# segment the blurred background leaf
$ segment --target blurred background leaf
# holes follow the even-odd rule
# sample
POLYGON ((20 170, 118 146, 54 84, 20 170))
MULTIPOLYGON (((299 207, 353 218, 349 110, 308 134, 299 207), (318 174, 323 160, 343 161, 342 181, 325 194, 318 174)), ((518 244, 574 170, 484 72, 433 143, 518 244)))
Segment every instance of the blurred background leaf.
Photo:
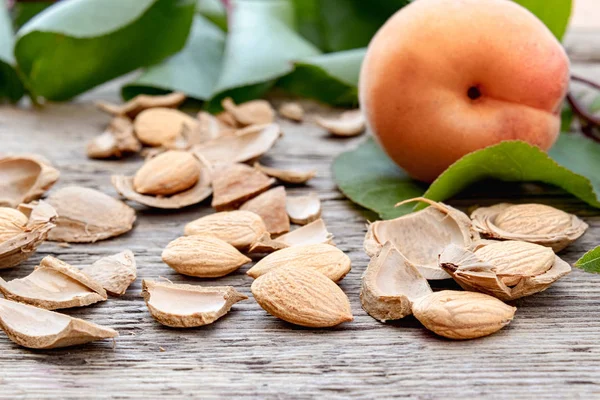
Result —
POLYGON ((410 2, 407 0, 293 0, 299 32, 325 52, 332 52, 353 49, 367 46, 372 37, 383 23, 395 12, 410 2))
POLYGON ((220 0, 197 0, 196 12, 202 15, 220 28, 225 31, 227 30, 227 16, 226 9, 224 3, 220 0))
POLYGON ((0 0, 0 102, 6 101, 15 102, 19 100, 25 92, 15 69, 15 60, 12 52, 13 50, 14 36, 11 22, 4 0, 0 0))
POLYGON ((221 74, 214 90, 214 96, 209 105, 208 109, 220 109, 220 99, 229 96, 240 102, 260 97, 274 84, 277 79, 293 70, 293 61, 320 54, 320 50, 301 36, 295 31, 294 10, 289 1, 271 0, 244 0, 232 2, 229 18, 228 32, 221 74))
POLYGON ((546 0, 512 0, 526 8, 539 18, 550 30, 557 38, 558 40, 562 40, 570 19, 572 8, 572 0, 554 0, 550 1, 546 0))
POLYGON ((146 69, 143 74, 133 81, 122 87, 122 98, 129 99, 141 93, 150 94, 156 94, 174 91, 181 91, 196 99, 206 100, 211 97, 215 83, 219 78, 225 42, 225 32, 201 15, 197 14, 194 19, 191 31, 184 48, 178 53, 161 63, 146 69))
POLYGON ((195 0, 71 0, 58 3, 37 15, 22 27, 17 34, 14 52, 27 87, 34 97, 41 96, 50 100, 67 100, 100 84, 143 66, 155 63, 178 51, 184 46, 191 24, 195 7, 195 0))
POLYGON ((39 13, 54 4, 57 0, 50 0, 46 1, 18 1, 14 2, 10 12, 12 19, 14 27, 16 31, 32 18, 39 13))
POLYGON ((312 98, 328 104, 339 106, 358 106, 358 82, 360 67, 367 49, 363 48, 320 55, 308 58, 304 60, 295 62, 293 72, 283 77, 278 81, 277 85, 292 94, 302 97, 312 98))

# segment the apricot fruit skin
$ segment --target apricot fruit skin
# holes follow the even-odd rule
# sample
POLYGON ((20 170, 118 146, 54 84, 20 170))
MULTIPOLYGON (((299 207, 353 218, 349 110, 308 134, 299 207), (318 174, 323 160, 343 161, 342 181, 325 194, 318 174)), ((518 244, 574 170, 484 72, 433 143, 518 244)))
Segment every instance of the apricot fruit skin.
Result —
POLYGON ((429 183, 454 162, 467 153, 507 140, 523 140, 546 151, 555 143, 560 129, 560 108, 568 87, 569 77, 569 60, 562 46, 542 22, 522 6, 507 0, 418 0, 398 11, 382 26, 369 45, 361 70, 359 88, 360 102, 370 128, 387 154, 413 177, 429 183))

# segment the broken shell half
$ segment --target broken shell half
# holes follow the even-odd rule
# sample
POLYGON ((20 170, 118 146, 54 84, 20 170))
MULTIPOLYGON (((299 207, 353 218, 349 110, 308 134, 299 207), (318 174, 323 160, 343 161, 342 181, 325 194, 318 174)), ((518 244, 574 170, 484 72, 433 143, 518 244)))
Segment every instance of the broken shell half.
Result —
POLYGON ((5 226, 2 222, 2 234, 0 234, 3 238, 0 242, 0 269, 11 268, 21 263, 29 258, 43 241, 47 239, 48 233, 55 227, 54 222, 57 217, 56 211, 47 203, 43 201, 39 201, 24 205, 19 206, 18 211, 6 208, 0 208, 0 214, 6 215, 4 211, 9 210, 23 214, 24 218, 26 222, 24 226, 19 225, 24 221, 20 216, 18 225, 12 225, 5 226), (9 230, 15 234, 11 235, 6 230, 9 230))
POLYGON ((117 116, 121 116, 125 115, 131 118, 135 118, 139 113, 147 109, 160 107, 167 108, 176 108, 183 103, 187 96, 179 91, 164 95, 145 95, 143 94, 136 96, 125 103, 118 105, 103 101, 96 102, 96 107, 107 113, 117 116))
POLYGON ((279 250, 288 247, 320 243, 333 245, 333 235, 327 229, 326 225, 321 218, 306 225, 273 239, 267 231, 259 240, 252 245, 249 251, 251 253, 267 253, 279 250))
POLYGON ((328 130, 328 132, 335 136, 346 137, 350 137, 359 135, 365 131, 366 127, 366 120, 361 110, 357 109, 357 110, 348 111, 341 114, 339 118, 330 118, 316 117, 316 124, 328 130))
POLYGON ((215 118, 223 125, 230 128, 236 128, 234 129, 240 128, 240 126, 231 113, 230 113, 226 111, 223 111, 215 115, 215 118))
POLYGON ((55 241, 87 243, 105 239, 123 234, 131 230, 136 217, 134 209, 124 203, 97 190, 76 186, 68 186, 60 189, 52 193, 47 199, 48 203, 54 207, 58 215, 55 228, 48 235, 49 240, 55 241))
POLYGON ((563 249, 583 235, 589 226, 576 216, 546 205, 538 204, 523 204, 515 205, 507 203, 502 203, 489 207, 480 207, 472 213, 473 227, 484 236, 492 239, 517 240, 530 242, 549 247, 557 252, 563 249))
POLYGON ((239 209, 253 212, 260 216, 264 222, 268 232, 275 235, 284 233, 290 231, 290 220, 287 213, 286 206, 286 192, 284 187, 280 186, 269 190, 249 200, 242 205, 239 209))
POLYGON ((143 280, 142 287, 142 295, 153 318, 160 323, 166 326, 178 328, 196 327, 211 324, 229 312, 232 306, 238 302, 249 298, 240 293, 230 286, 208 287, 202 287, 197 285, 181 284, 176 284, 169 282, 157 282, 149 280, 143 280))
POLYGON ((133 125, 131 121, 128 117, 120 116, 116 116, 111 122, 107 128, 103 133, 89 141, 86 148, 88 157, 92 158, 101 159, 115 157, 119 158, 126 154, 136 153, 140 151, 142 146, 134 133, 133 125))
POLYGON ((247 200, 265 191, 275 183, 275 180, 256 170, 244 164, 232 164, 221 169, 213 173, 212 181, 213 193, 212 206, 218 211, 230 210, 238 207, 247 200))
POLYGON ((321 216, 321 203, 317 193, 312 192, 305 196, 286 197, 286 210, 291 222, 300 225, 305 225, 317 219, 321 216))
POLYGON ((200 111, 197 116, 199 123, 196 128, 195 137, 198 142, 193 144, 199 144, 211 141, 217 139, 222 136, 231 135, 235 130, 230 126, 225 125, 217 118, 209 113, 202 111, 200 111))
POLYGON ((266 227, 261 217, 250 211, 237 210, 228 212, 221 212, 205 216, 186 224, 184 232, 186 236, 195 235, 210 235, 220 239, 230 244, 239 250, 246 250, 267 232, 266 227))
POLYGON ((514 241, 492 242, 486 241, 479 245, 472 251, 456 245, 450 245, 441 253, 439 261, 441 268, 448 272, 457 283, 466 290, 485 293, 506 301, 524 297, 545 290, 554 282, 571 271, 570 265, 554 254, 551 249, 531 243, 514 241))
POLYGON ((158 196, 141 194, 136 191, 134 187, 134 177, 118 175, 113 175, 111 179, 113 186, 120 195, 127 199, 150 207, 162 209, 177 209, 200 203, 211 195, 213 191, 211 185, 211 174, 209 168, 201 161, 199 161, 200 169, 200 174, 196 183, 188 189, 169 196, 158 196))
POLYGON ((196 184, 200 178, 201 168, 200 161, 192 154, 185 151, 169 150, 154 157, 144 163, 144 164, 136 173, 133 180, 134 188, 138 193, 143 194, 159 196, 167 196, 179 193, 188 189, 196 184))
POLYGON ((264 124, 268 124, 274 122, 275 113, 269 102, 265 100, 253 100, 237 105, 236 105, 232 99, 228 97, 222 100, 222 107, 236 120, 239 125, 243 126, 264 124))
POLYGON ((453 243, 463 247, 468 247, 480 236, 472 229, 470 219, 462 212, 447 205, 422 198, 407 200, 407 202, 418 201, 427 202, 430 206, 423 210, 402 216, 392 220, 377 221, 369 225, 364 243, 365 252, 371 257, 377 254, 385 242, 390 241, 403 256, 420 271, 423 276, 429 280, 450 278, 451 277, 438 266, 438 257, 445 247, 453 243))
POLYGON ((101 284, 88 277, 78 269, 51 256, 47 256, 41 261, 39 266, 28 276, 7 282, 0 278, 0 291, 7 299, 25 303, 49 310, 86 306, 107 299, 107 295, 101 284))
POLYGON ((23 203, 28 203, 41 197, 58 179, 60 174, 58 170, 53 167, 48 160, 40 156, 32 154, 10 156, 0 157, 0 206, 14 208, 23 203))
POLYGON ((143 111, 138 115, 134 121, 134 126, 135 132, 139 140, 145 145, 154 147, 159 146, 172 147, 176 147, 176 143, 181 140, 182 136, 187 132, 195 131, 199 122, 194 118, 178 110, 158 107, 159 108, 151 108, 143 111))
POLYGON ((206 235, 193 235, 180 237, 169 243, 162 253, 162 260, 176 271, 184 275, 200 277, 221 277, 235 271, 245 264, 252 260, 245 256, 228 243, 218 238, 206 235))
POLYGON ((202 144, 193 147, 193 151, 198 155, 202 156, 209 164, 214 166, 228 164, 245 162, 259 158, 269 150, 281 136, 281 131, 279 125, 274 124, 250 126, 238 131, 232 135, 222 136, 218 138, 202 144))
POLYGON ((278 109, 278 113, 283 117, 290 120, 298 122, 302 121, 304 117, 304 110, 299 103, 292 102, 288 102, 282 104, 278 109))
POLYGON ((311 179, 316 176, 316 170, 301 171, 293 170, 287 170, 264 166, 257 162, 253 164, 255 168, 269 176, 277 179, 280 181, 291 184, 303 184, 311 179))
POLYGON ((124 294, 129 286, 137 278, 137 270, 134 255, 131 250, 126 250, 119 253, 99 259, 90 266, 82 269, 81 272, 100 284, 111 296, 120 296, 124 294))
POLYGON ((7 207, 0 207, 0 244, 24 232, 28 219, 23 213, 16 209, 11 208, 7 207))
POLYGON ((0 326, 11 340, 21 346, 34 349, 46 349, 59 348, 78 345, 98 340, 118 337, 117 331, 59 313, 28 305, 0 298, 0 326))
POLYGON ((348 298, 341 288, 326 276, 317 270, 308 268, 302 269, 290 267, 276 268, 254 280, 251 286, 252 294, 260 306, 271 315, 293 324, 309 327, 330 327, 353 320, 350 304, 348 298))
POLYGON ((439 335, 447 338, 459 340, 479 338, 497 332, 512 321, 516 309, 491 296, 467 291, 460 291, 442 290, 414 300, 412 308, 414 316, 428 329, 439 335))
POLYGON ((433 293, 427 281, 420 273, 390 242, 386 242, 379 254, 372 258, 362 277, 360 296, 363 309, 374 318, 382 322, 404 318, 406 316, 412 314, 412 303, 417 299, 433 293))
POLYGON ((256 278, 267 273, 273 269, 285 266, 296 268, 311 268, 317 270, 335 282, 337 282, 344 278, 351 268, 351 261, 349 257, 336 247, 326 244, 312 244, 286 248, 271 254, 262 259, 247 271, 247 275, 256 278))

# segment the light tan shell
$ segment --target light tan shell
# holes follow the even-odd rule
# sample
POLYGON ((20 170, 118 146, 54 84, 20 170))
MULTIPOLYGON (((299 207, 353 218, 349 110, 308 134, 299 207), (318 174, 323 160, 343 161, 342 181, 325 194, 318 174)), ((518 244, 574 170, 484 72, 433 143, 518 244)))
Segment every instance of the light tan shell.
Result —
POLYGON ((382 322, 404 318, 406 316, 412 314, 412 304, 416 299, 426 296, 432 292, 428 282, 410 262, 396 250, 390 242, 386 242, 378 255, 372 258, 362 277, 360 295, 361 303, 364 310, 374 318, 382 322))
POLYGON ((472 228, 470 219, 460 211, 442 203, 437 203, 427 199, 417 198, 406 202, 421 201, 429 203, 430 207, 392 220, 378 221, 369 225, 364 243, 365 252, 371 257, 377 254, 385 242, 390 241, 402 255, 414 265, 427 280, 440 279, 446 279, 451 277, 438 266, 438 257, 445 247, 453 243, 465 247, 469 246, 480 237, 472 228))
POLYGON ((51 165, 49 161, 40 156, 32 154, 25 154, 21 155, 12 155, 0 157, 0 206, 14 208, 23 203, 28 203, 41 197, 58 180, 60 173, 51 165))
POLYGON ((51 349, 79 345, 98 340, 117 337, 118 333, 112 329, 100 326, 86 321, 48 310, 0 298, 0 326, 11 340, 21 346, 34 349, 51 349))
POLYGON ((118 193, 127 199, 150 207, 164 209, 178 209, 202 202, 212 194, 211 179, 210 169, 200 160, 200 175, 198 181, 190 188, 170 196, 158 196, 141 194, 135 191, 134 186, 134 177, 114 175, 111 178, 112 183, 118 193))
POLYGON ((234 134, 221 137, 193 147, 193 151, 198 155, 204 158, 210 164, 215 166, 250 161, 258 158, 267 152, 275 143, 281 135, 280 125, 274 124, 251 126, 238 131, 234 134))
POLYGON ((200 234, 201 235, 210 235, 225 241, 239 250, 246 250, 267 232, 266 227, 261 217, 251 211, 236 210, 228 212, 221 212, 205 216, 186 224, 184 232, 187 236, 200 234))
POLYGON ((496 332, 512 321, 516 308, 507 305, 495 298, 481 293, 445 290, 414 300, 412 308, 414 316, 428 329, 439 335, 452 339, 471 339, 486 336, 496 332))
POLYGON ((502 203, 489 207, 480 207, 472 213, 473 227, 484 236, 493 239, 518 240, 530 242, 549 247, 558 252, 563 249, 583 235, 588 227, 586 223, 573 214, 569 214, 549 206, 540 204, 523 204, 515 205, 507 203, 502 203))
POLYGON ((197 130, 198 121, 194 118, 178 110, 167 108, 158 107, 144 110, 138 115, 134 121, 134 126, 135 132, 139 140, 144 144, 149 146, 153 146, 177 147, 177 142, 188 132, 197 130))
POLYGON ((21 212, 19 210, 7 207, 0 207, 0 244, 24 232, 28 221, 28 218, 21 212))
POLYGON ((316 176, 317 171, 315 170, 302 171, 292 170, 287 170, 279 169, 271 167, 264 166, 257 162, 255 162, 254 167, 267 175, 277 179, 280 181, 291 184, 303 184, 316 176))
POLYGON ((217 118, 209 113, 202 111, 200 111, 197 115, 198 122, 196 136, 199 144, 211 141, 220 137, 234 134, 235 129, 223 123, 217 118))
POLYGON ((232 128, 240 128, 240 126, 231 113, 230 113, 226 111, 223 111, 215 115, 215 116, 219 121, 221 123, 225 126, 232 128))
POLYGON ((145 162, 143 166, 136 173, 133 180, 134 188, 138 193, 150 195, 163 196, 168 196, 182 192, 189 189, 197 183, 200 177, 201 171, 201 164, 191 153, 183 151, 171 150, 163 153, 145 162))
POLYGON ((268 232, 250 247, 249 253, 266 253, 276 251, 288 247, 303 245, 323 243, 333 245, 333 235, 327 229, 326 225, 322 219, 318 219, 293 231, 280 236, 273 240, 268 232))
POLYGON ((269 102, 265 100, 253 100, 237 105, 233 101, 232 99, 228 97, 222 100, 222 106, 236 121, 239 125, 243 126, 264 124, 268 124, 274 122, 275 113, 269 102))
POLYGON ((162 260, 176 271, 184 275, 200 277, 219 277, 224 276, 238 269, 243 265, 252 260, 240 253, 237 249, 226 242, 215 237, 204 235, 193 235, 180 237, 169 243, 162 253, 162 260))
MULTIPOLYGON (((0 269, 11 268, 21 263, 34 254, 38 246, 47 238, 49 231, 55 227, 54 222, 57 217, 55 210, 47 203, 43 201, 39 201, 24 205, 19 206, 18 212, 24 215, 26 222, 25 226, 21 228, 21 232, 16 231, 16 225, 14 230, 15 235, 11 236, 7 230, 4 230, 3 240, 0 241, 0 269)), ((24 219, 12 216, 19 219, 18 226, 24 219)))
POLYGON ((356 110, 348 111, 343 113, 337 118, 329 118, 317 117, 315 121, 318 125, 328 130, 328 132, 335 136, 348 137, 356 136, 362 134, 366 128, 366 120, 361 110, 356 110))
POLYGON ((139 113, 147 109, 160 107, 167 108, 176 108, 183 103, 186 98, 185 94, 178 92, 174 92, 166 95, 147 95, 141 94, 136 96, 125 103, 118 105, 103 101, 96 102, 96 106, 101 110, 107 113, 117 116, 121 116, 125 115, 131 118, 135 118, 139 113))
POLYGON ((106 292, 99 283, 91 279, 76 268, 51 256, 45 256, 37 268, 28 276, 7 282, 0 278, 0 291, 7 299, 29 304, 49 310, 86 306, 107 299, 106 292))
POLYGON ((290 221, 286 209, 286 193, 284 187, 280 186, 269 190, 249 200, 242 205, 239 209, 253 212, 260 216, 264 222, 268 232, 273 235, 281 234, 290 231, 290 221))
POLYGON ((134 255, 131 250, 125 250, 119 253, 99 259, 90 266, 83 268, 81 272, 100 284, 111 296, 120 296, 124 294, 129 286, 134 282, 137 276, 137 270, 134 255))
POLYGON ((56 226, 48 235, 48 239, 53 241, 76 242, 85 243, 94 242, 123 234, 131 230, 136 217, 133 209, 124 203, 97 190, 76 186, 68 186, 53 192, 47 199, 48 203, 53 206, 57 213, 56 226))
POLYGON ((440 266, 452 276, 454 280, 466 290, 485 293, 505 301, 512 300, 533 294, 545 290, 554 282, 571 271, 570 265, 553 254, 551 250, 538 245, 525 242, 499 242, 483 241, 474 252, 455 245, 448 246, 440 255, 440 266))
POLYGON ((88 157, 93 158, 102 159, 114 157, 119 158, 127 154, 136 153, 140 151, 142 146, 135 135, 132 122, 128 117, 122 116, 118 116, 113 119, 104 132, 88 142, 86 149, 88 157))
POLYGON ((249 298, 238 292, 232 286, 205 287, 186 284, 176 284, 169 282, 157 282, 149 280, 143 280, 142 287, 142 295, 153 318, 160 323, 166 326, 178 328, 196 327, 211 324, 229 312, 232 306, 238 302, 249 298))
POLYGON ((218 211, 230 210, 238 207, 247 200, 265 191, 275 183, 275 180, 256 170, 244 164, 233 164, 216 171, 213 175, 213 195, 212 206, 218 211))
POLYGON ((329 327, 353 320, 350 304, 347 296, 331 279, 314 269, 302 269, 286 267, 276 268, 254 280, 251 287, 252 294, 260 306, 271 315, 293 324, 309 327, 329 327))
POLYGON ((286 200, 286 210, 290 220, 292 223, 300 225, 305 225, 320 218, 321 214, 321 203, 318 196, 315 192, 311 192, 307 195, 303 196, 287 197, 286 200))
POLYGON ((251 268, 247 271, 247 275, 256 278, 265 274, 275 268, 286 267, 298 268, 302 269, 309 268, 315 269, 322 273, 333 281, 337 282, 344 278, 351 268, 351 261, 349 257, 336 247, 326 244, 311 244, 286 248, 273 253, 267 256, 258 262, 251 268))
POLYGON ((278 109, 279 115, 287 119, 298 122, 302 121, 304 117, 304 110, 300 104, 295 102, 286 102, 281 105, 278 109))

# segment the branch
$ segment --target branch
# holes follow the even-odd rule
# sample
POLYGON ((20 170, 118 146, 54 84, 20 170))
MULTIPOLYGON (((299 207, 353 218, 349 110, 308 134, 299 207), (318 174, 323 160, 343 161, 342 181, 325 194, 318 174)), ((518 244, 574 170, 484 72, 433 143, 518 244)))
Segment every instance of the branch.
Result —
MULTIPOLYGON (((584 135, 596 141, 600 141, 600 135, 595 133, 595 128, 600 127, 600 118, 592 113, 575 98, 571 92, 569 92, 566 98, 572 109, 580 120, 582 125, 581 130, 584 135)), ((600 91, 600 85, 583 77, 572 75, 571 80, 585 84, 594 88, 600 91)))

